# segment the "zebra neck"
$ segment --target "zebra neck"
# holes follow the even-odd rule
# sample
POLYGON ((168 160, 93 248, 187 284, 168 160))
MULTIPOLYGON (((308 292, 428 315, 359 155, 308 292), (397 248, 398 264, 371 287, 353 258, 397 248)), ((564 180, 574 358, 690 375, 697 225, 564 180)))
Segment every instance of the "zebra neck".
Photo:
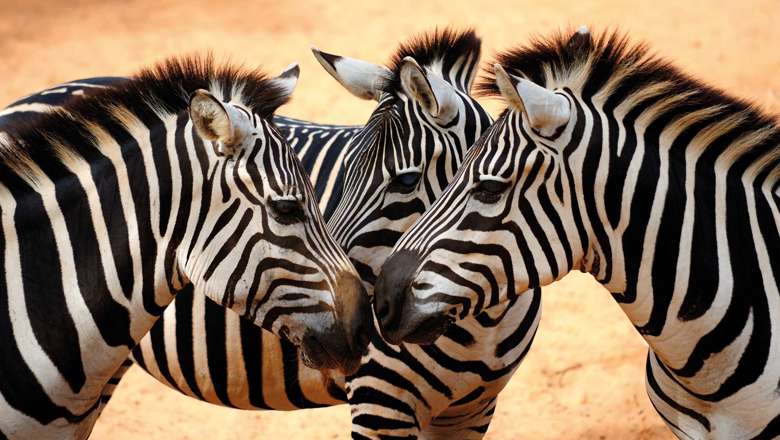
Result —
MULTIPOLYGON (((101 254, 109 250, 114 259, 104 264, 106 273, 115 273, 119 280, 119 284, 107 277, 111 297, 117 304, 103 310, 104 316, 98 318, 95 312, 96 321, 115 321, 108 327, 97 325, 105 339, 106 328, 122 334, 123 346, 118 346, 109 369, 120 366, 131 350, 154 325, 166 307, 173 301, 175 293, 185 287, 178 269, 176 255, 178 248, 187 244, 183 238, 191 226, 189 220, 199 207, 198 188, 205 187, 205 177, 210 169, 216 168, 197 135, 193 131, 186 110, 177 115, 172 114, 149 120, 135 119, 126 115, 122 122, 122 127, 106 128, 111 138, 98 139, 98 148, 110 157, 116 177, 116 185, 108 184, 112 171, 109 167, 103 174, 105 178, 95 182, 97 188, 106 187, 100 204, 106 224, 106 237, 99 237, 101 254), (116 322, 116 315, 128 316, 116 322)), ((96 296, 106 292, 91 292, 96 296)))
POLYGON ((749 383, 755 373, 745 373, 738 379, 726 381, 728 375, 747 365, 763 365, 769 358, 780 359, 769 343, 780 308, 777 281, 780 277, 780 211, 772 193, 778 182, 777 130, 747 132, 735 116, 697 127, 676 123, 644 130, 632 155, 626 158, 604 155, 595 172, 607 173, 606 187, 592 193, 603 194, 604 205, 592 217, 598 249, 594 258, 599 263, 593 273, 610 290, 655 354, 653 365, 692 395, 705 400, 729 395, 749 383))
POLYGON ((52 146, 62 152, 57 160, 47 159, 30 162, 31 177, 9 172, 0 179, 0 236, 6 237, 1 244, 0 266, 5 268, 4 278, 0 279, 0 319, 10 322, 11 333, 3 336, 19 345, 19 359, 7 359, 20 367, 5 371, 7 380, 16 381, 26 394, 40 392, 29 378, 34 377, 54 402, 66 406, 41 409, 54 418, 72 418, 90 411, 110 377, 121 365, 137 342, 150 330, 178 286, 174 277, 172 246, 187 217, 192 189, 201 175, 188 167, 196 153, 183 145, 193 137, 183 129, 185 117, 172 116, 162 120, 142 122, 127 112, 121 124, 110 118, 86 127, 92 140, 69 146, 52 146), (51 331, 52 322, 56 322, 56 331, 51 331))

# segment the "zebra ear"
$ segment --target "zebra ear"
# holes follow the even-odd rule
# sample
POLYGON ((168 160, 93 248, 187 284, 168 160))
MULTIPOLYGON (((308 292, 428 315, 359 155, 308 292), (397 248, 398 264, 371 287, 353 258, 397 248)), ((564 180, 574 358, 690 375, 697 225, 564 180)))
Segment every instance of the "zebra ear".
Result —
POLYGON ((501 94, 507 101, 509 106, 520 112, 526 113, 530 126, 544 136, 552 136, 570 120, 570 106, 567 99, 530 81, 507 73, 500 64, 495 64, 495 70, 496 84, 501 94))
POLYGON ((393 77, 392 72, 386 67, 359 60, 325 53, 312 46, 311 50, 315 57, 325 70, 350 92, 361 99, 368 99, 379 100, 383 89, 383 85, 393 77))
POLYGON ((215 152, 219 155, 232 155, 236 153, 246 135, 250 131, 249 122, 244 114, 230 106, 224 104, 208 91, 199 88, 190 96, 189 114, 198 135, 205 140, 215 142, 215 152))
POLYGON ((411 57, 405 57, 400 70, 401 84, 406 94, 414 99, 432 116, 438 120, 446 123, 452 120, 458 110, 456 93, 454 87, 435 74, 425 70, 411 57))
POLYGON ((276 77, 271 80, 272 84, 279 87, 284 98, 279 100, 280 105, 287 102, 295 89, 300 75, 300 69, 297 63, 293 63, 288 66, 276 77))

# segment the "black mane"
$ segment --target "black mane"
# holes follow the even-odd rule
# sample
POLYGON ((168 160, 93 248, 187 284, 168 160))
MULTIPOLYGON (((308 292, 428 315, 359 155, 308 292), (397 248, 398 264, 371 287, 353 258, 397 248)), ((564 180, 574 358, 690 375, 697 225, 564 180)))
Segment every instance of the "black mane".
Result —
POLYGON ((484 71, 476 87, 478 96, 500 97, 493 70, 493 64, 500 64, 511 74, 528 79, 540 85, 549 86, 548 81, 552 80, 560 84, 567 84, 575 80, 583 85, 579 92, 587 98, 599 91, 609 80, 618 79, 618 83, 613 89, 624 95, 656 83, 668 82, 672 85, 662 91, 665 96, 672 96, 678 93, 692 93, 692 95, 679 105, 688 108, 722 107, 723 114, 745 112, 748 119, 754 119, 757 125, 777 125, 777 119, 769 116, 747 101, 733 97, 720 90, 705 84, 684 73, 664 59, 652 53, 645 43, 632 44, 627 36, 617 31, 609 31, 594 35, 589 32, 569 31, 556 33, 550 36, 532 38, 530 43, 498 54, 484 71))
POLYGON ((211 55, 171 58, 141 71, 126 81, 96 92, 69 101, 58 110, 31 118, 27 121, 5 128, 6 135, 0 138, 0 165, 29 174, 29 167, 24 163, 56 160, 56 148, 78 148, 77 144, 94 142, 86 126, 90 124, 101 126, 118 124, 115 116, 117 109, 127 110, 144 122, 160 118, 156 115, 161 112, 176 114, 188 108, 190 94, 198 89, 206 89, 216 93, 222 92, 224 101, 231 100, 233 94, 239 93, 241 102, 261 116, 270 117, 277 108, 288 101, 289 96, 280 86, 259 69, 249 69, 229 63, 217 64, 211 55))
POLYGON ((442 30, 437 29, 432 32, 417 35, 400 44, 386 66, 393 72, 393 78, 386 83, 385 90, 390 91, 400 91, 400 70, 404 57, 412 57, 422 66, 430 65, 440 60, 446 70, 463 57, 472 57, 476 63, 480 59, 481 49, 481 40, 473 29, 457 30, 446 28, 442 30))

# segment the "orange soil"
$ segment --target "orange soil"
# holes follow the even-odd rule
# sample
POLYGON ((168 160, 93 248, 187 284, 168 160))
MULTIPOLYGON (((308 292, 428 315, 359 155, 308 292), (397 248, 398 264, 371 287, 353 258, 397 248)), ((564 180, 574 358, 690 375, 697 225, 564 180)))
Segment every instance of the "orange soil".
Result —
MULTIPOLYGON (((486 56, 526 40, 529 36, 585 23, 596 29, 618 26, 698 77, 780 114, 780 4, 775 0, 710 1, 706 0, 635 2, 613 0, 571 1, 564 0, 493 2, 395 0, 390 6, 363 1, 335 2, 308 2, 307 6, 259 1, 247 4, 200 1, 47 1, 1 0, 0 5, 1 107, 24 94, 67 80, 92 76, 130 73, 165 56, 209 49, 221 56, 278 71, 294 60, 301 63, 302 75, 294 101, 280 113, 323 122, 362 123, 373 105, 356 99, 341 89, 317 64, 307 49, 311 43, 330 51, 377 62, 385 61, 399 40, 437 25, 475 26, 484 38, 486 56)), ((643 388, 645 345, 606 291, 588 276, 574 274, 545 290, 542 325, 533 349, 503 394, 487 439, 664 439, 672 437, 650 405, 643 388)), ((129 372, 95 428, 92 439, 272 439, 283 438, 333 439, 349 437, 349 414, 347 406, 294 412, 244 412, 215 407, 178 395, 134 368, 129 372)), ((486 102, 491 111, 499 109, 495 102, 486 102)))

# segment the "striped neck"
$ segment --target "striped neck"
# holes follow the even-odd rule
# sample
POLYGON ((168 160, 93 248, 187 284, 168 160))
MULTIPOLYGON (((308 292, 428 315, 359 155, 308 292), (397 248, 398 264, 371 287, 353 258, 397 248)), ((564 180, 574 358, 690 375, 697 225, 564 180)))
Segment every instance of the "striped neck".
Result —
POLYGON ((764 364, 772 354, 768 344, 777 308, 768 305, 777 296, 780 265, 771 243, 780 244, 777 188, 780 175, 780 132, 774 124, 740 103, 715 105, 688 104, 699 92, 672 94, 657 86, 653 92, 576 100, 578 125, 587 136, 570 150, 569 160, 581 187, 583 214, 591 242, 584 265, 611 292, 657 356, 656 367, 690 394, 702 400, 717 400, 737 392, 759 374, 743 372, 740 378, 726 381, 722 372, 737 367, 764 364), (686 334, 685 340, 672 336, 686 334))

